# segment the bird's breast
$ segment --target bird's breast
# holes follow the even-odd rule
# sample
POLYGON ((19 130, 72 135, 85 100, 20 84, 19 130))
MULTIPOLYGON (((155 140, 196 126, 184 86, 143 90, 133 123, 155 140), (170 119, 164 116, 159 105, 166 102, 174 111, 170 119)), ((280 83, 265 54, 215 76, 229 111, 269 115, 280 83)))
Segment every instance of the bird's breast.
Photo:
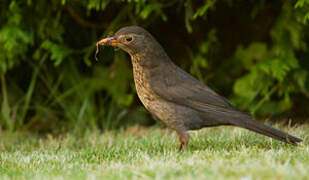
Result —
POLYGON ((139 98, 143 104, 146 108, 147 109, 151 111, 151 107, 154 102, 155 104, 155 102, 157 98, 156 96, 151 89, 149 83, 150 73, 142 67, 140 66, 133 66, 134 80, 136 88, 137 93, 139 98))

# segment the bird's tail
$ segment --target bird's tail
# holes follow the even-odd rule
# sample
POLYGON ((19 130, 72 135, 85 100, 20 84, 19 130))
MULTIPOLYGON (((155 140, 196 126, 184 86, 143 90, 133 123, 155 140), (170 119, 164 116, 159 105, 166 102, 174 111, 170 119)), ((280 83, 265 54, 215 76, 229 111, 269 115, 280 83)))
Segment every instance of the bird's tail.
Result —
POLYGON ((303 140, 302 139, 295 137, 289 134, 274 128, 266 125, 258 121, 252 119, 249 115, 241 113, 241 115, 234 119, 232 123, 231 121, 231 124, 245 128, 261 134, 264 135, 265 135, 283 142, 294 145, 296 145, 303 140))

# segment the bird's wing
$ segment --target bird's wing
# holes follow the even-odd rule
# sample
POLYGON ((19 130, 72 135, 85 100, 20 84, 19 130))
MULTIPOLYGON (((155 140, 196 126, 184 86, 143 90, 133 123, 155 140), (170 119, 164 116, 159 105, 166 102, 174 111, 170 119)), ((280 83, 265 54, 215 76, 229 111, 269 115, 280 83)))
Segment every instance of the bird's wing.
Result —
POLYGON ((205 85, 201 83, 189 74, 181 69, 174 65, 168 72, 162 72, 159 77, 151 78, 151 88, 154 92, 156 94, 160 97, 166 100, 192 108, 201 111, 210 111, 229 112, 237 110, 229 103, 227 99, 219 95, 205 85))

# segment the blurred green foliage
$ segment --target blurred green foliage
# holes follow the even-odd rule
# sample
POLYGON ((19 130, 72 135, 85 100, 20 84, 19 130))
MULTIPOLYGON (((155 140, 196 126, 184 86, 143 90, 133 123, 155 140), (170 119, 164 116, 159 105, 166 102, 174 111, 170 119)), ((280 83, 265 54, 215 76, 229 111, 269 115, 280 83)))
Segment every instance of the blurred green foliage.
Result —
POLYGON ((149 116, 139 104, 136 96, 129 56, 121 51, 114 52, 112 48, 101 49, 98 63, 94 59, 95 43, 101 38, 107 36, 121 27, 134 24, 142 26, 149 30, 163 46, 176 64, 185 69, 221 94, 229 98, 238 108, 248 111, 257 116, 266 117, 284 114, 293 117, 308 115, 309 83, 309 53, 308 49, 309 37, 308 23, 309 19, 309 0, 285 1, 262 1, 227 0, 223 1, 207 0, 203 1, 183 0, 160 1, 132 0, 89 0, 85 1, 77 0, 68 1, 64 0, 47 1, 29 0, 2 0, 0 4, 0 72, 1 87, 0 92, 1 111, 0 116, 0 128, 11 131, 25 129, 44 131, 60 131, 70 129, 77 133, 87 128, 95 128, 108 129, 120 127, 136 122, 149 124, 149 116))

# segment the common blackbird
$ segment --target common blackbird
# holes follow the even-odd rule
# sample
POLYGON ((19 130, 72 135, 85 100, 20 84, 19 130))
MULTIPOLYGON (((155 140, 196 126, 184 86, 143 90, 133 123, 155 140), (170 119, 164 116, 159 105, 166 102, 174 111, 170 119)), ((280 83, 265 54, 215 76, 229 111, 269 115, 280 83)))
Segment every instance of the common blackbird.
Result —
POLYGON ((207 86, 198 81, 192 76, 174 64, 170 59, 161 46, 149 32, 142 28, 137 26, 128 26, 121 29, 115 33, 113 37, 109 37, 101 40, 96 45, 116 46, 130 54, 133 67, 134 79, 138 96, 148 111, 149 111, 169 127, 177 132, 179 140, 179 150, 188 148, 189 136, 188 131, 200 129, 206 127, 210 127, 222 125, 229 125, 241 127, 284 142, 295 145, 303 140, 254 120, 248 114, 237 109, 231 105, 227 99, 219 95, 207 86))

